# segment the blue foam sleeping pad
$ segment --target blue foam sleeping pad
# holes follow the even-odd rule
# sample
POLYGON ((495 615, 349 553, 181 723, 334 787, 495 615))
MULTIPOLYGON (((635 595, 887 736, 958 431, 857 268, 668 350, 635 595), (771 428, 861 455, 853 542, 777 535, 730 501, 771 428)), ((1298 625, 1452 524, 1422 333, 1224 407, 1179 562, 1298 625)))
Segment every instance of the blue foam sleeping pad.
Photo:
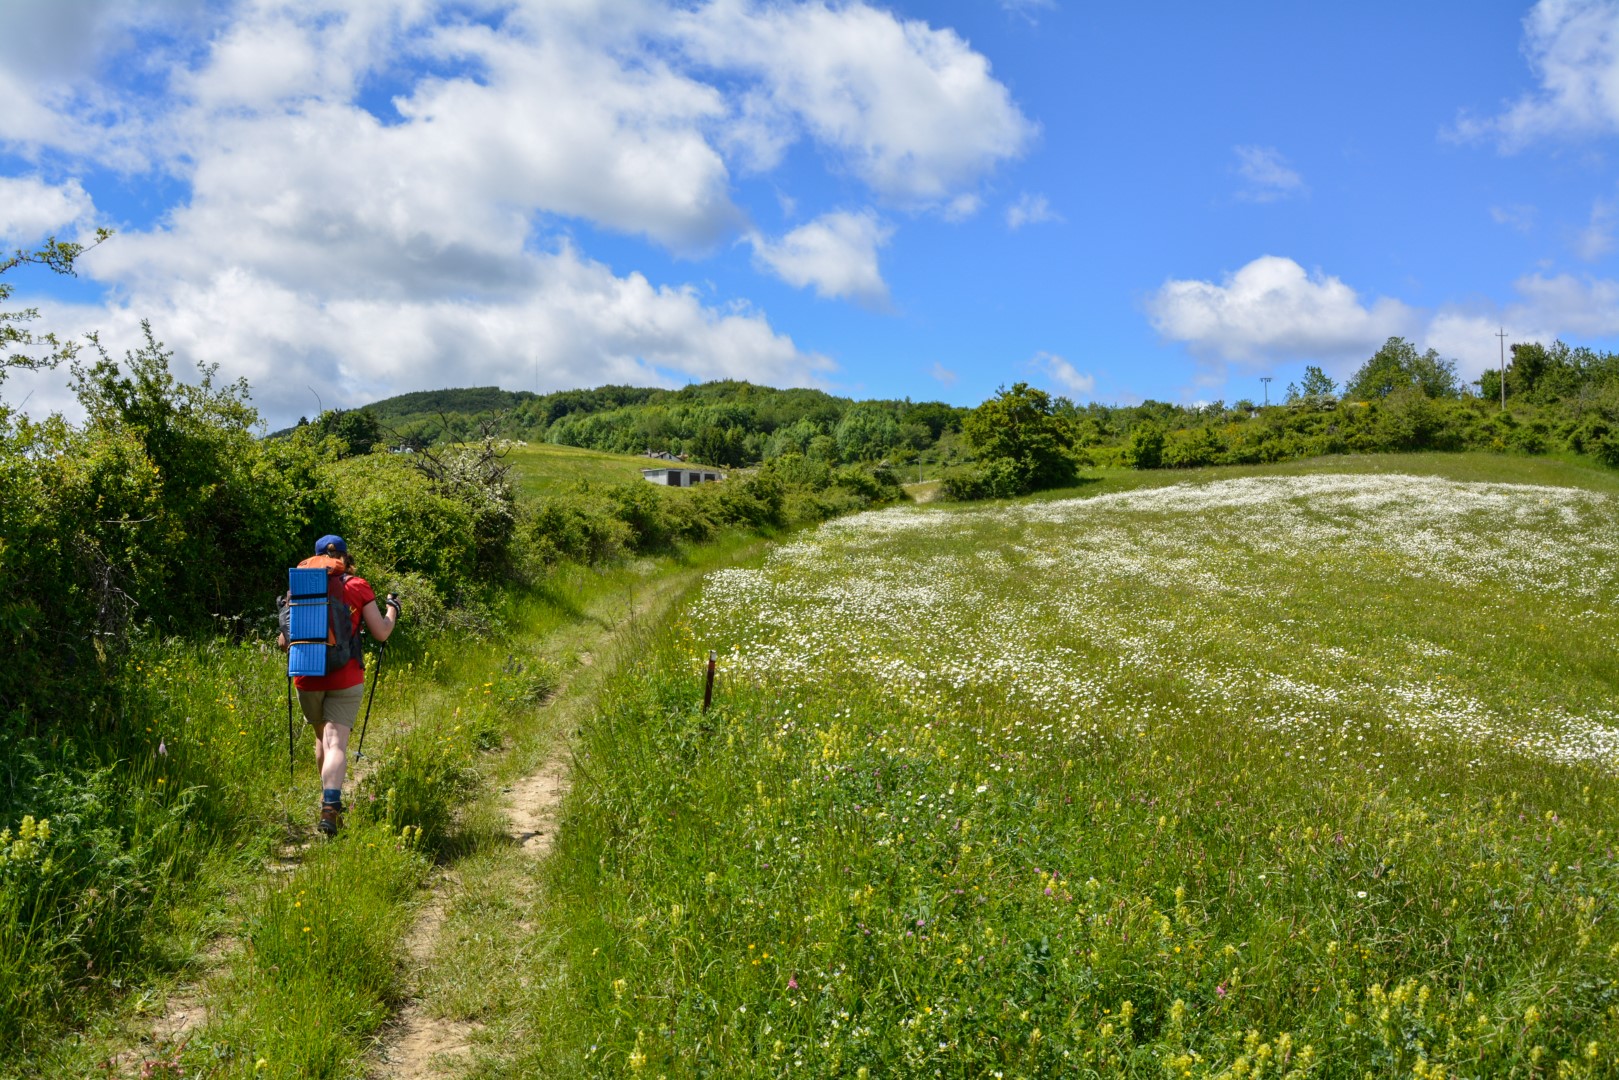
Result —
POLYGON ((291 568, 289 572, 289 589, 292 596, 289 623, 291 644, 288 655, 288 674, 294 676, 321 676, 326 674, 327 641, 329 630, 329 606, 326 570, 319 568, 291 568))

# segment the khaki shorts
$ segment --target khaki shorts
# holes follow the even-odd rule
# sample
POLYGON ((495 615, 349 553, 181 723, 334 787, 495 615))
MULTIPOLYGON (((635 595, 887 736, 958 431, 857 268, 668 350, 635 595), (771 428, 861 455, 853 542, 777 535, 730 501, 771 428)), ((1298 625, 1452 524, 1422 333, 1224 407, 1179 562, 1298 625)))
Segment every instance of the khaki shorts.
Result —
POLYGON ((345 689, 326 691, 297 691, 300 705, 306 721, 312 725, 328 723, 352 729, 358 715, 364 692, 363 683, 345 689))

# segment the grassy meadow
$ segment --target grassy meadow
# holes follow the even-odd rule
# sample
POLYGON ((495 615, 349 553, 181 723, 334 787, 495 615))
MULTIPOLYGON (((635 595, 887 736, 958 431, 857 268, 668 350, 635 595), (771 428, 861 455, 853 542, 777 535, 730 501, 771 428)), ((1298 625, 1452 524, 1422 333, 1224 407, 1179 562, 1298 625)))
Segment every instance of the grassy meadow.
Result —
POLYGON ((1574 1077, 1619 1075, 1619 782, 1619 502, 1612 476, 1549 460, 1426 456, 1098 479, 1067 495, 969 508, 897 508, 833 521, 776 549, 756 565, 712 572, 687 607, 606 690, 577 747, 574 785, 534 922, 490 980, 518 986, 510 1015, 491 1019, 481 1075, 732 1076, 1574 1077), (720 650, 722 681, 711 713, 699 711, 701 658, 720 650))
POLYGON ((510 444, 505 460, 513 466, 514 485, 523 498, 552 495, 571 489, 580 481, 602 484, 621 483, 641 479, 641 469, 658 466, 658 462, 644 458, 546 443, 530 443, 526 445, 510 444))

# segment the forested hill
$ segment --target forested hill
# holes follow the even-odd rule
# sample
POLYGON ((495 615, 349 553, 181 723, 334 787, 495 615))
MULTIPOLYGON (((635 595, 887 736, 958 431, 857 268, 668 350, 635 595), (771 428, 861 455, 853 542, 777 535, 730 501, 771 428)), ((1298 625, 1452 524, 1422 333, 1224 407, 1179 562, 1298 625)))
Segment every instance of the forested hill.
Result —
POLYGON ((967 468, 959 477, 943 469, 947 490, 957 498, 1009 494, 1067 482, 1075 468, 1090 466, 1177 467, 1261 463, 1323 454, 1468 449, 1535 454, 1570 453, 1619 467, 1619 354, 1556 343, 1514 345, 1505 372, 1505 401, 1500 371, 1489 371, 1471 385, 1458 376, 1455 363, 1392 337, 1341 386, 1314 366, 1274 404, 1217 401, 1184 406, 1151 401, 1129 406, 1080 405, 1019 383, 971 410, 935 401, 855 400, 808 388, 780 389, 722 380, 673 390, 612 385, 538 395, 489 387, 409 393, 359 409, 324 413, 312 424, 313 433, 335 435, 353 454, 388 445, 418 446, 492 435, 628 454, 667 452, 717 466, 738 466, 795 457, 823 466, 881 462, 967 468))
POLYGON ((808 388, 775 389, 740 381, 715 381, 672 390, 614 385, 542 394, 485 387, 416 392, 392 397, 358 409, 325 413, 315 422, 353 444, 378 440, 418 446, 478 436, 487 425, 501 436, 634 454, 655 450, 683 455, 712 464, 734 466, 795 452, 830 462, 875 460, 888 456, 907 457, 936 447, 942 438, 959 431, 967 410, 943 403, 884 400, 859 401, 808 388))

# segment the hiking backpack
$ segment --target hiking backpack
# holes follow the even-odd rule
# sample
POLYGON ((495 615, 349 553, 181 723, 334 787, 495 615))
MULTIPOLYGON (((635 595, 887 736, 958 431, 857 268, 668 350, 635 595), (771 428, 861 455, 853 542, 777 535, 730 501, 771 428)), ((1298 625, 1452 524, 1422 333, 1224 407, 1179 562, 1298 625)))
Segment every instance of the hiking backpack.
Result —
POLYGON ((335 674, 355 658, 363 661, 363 644, 353 625, 353 613, 344 596, 344 584, 352 575, 346 574, 343 559, 319 555, 304 560, 289 571, 289 592, 278 601, 280 628, 289 643, 288 676, 321 676, 335 674))

